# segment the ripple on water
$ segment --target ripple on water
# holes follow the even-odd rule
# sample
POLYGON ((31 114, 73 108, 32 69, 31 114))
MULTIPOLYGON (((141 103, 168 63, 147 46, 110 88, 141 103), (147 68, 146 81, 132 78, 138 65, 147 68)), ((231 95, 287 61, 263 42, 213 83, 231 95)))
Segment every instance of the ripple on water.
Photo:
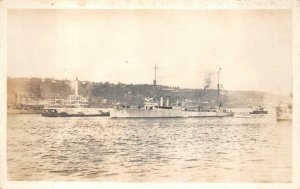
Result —
POLYGON ((70 118, 66 119, 60 118, 48 119, 40 116, 30 115, 8 115, 7 143, 8 147, 7 151, 8 171, 10 180, 60 180, 81 180, 90 179, 94 181, 100 180, 119 181, 178 181, 178 177, 185 181, 207 182, 214 181, 237 182, 258 182, 262 180, 269 182, 286 182, 291 180, 291 123, 275 123, 273 114, 258 117, 250 116, 247 112, 237 113, 234 118, 219 118, 155 119, 120 119, 98 118, 70 118), (276 169, 276 174, 269 174, 276 169), (239 175, 238 179, 233 175, 239 175))

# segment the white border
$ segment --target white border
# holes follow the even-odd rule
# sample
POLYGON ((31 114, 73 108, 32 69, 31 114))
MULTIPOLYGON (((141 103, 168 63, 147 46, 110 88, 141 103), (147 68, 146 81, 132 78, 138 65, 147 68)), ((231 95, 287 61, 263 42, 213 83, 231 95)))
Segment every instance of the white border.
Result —
POLYGON ((261 188, 274 188, 278 189, 285 188, 291 188, 300 189, 299 179, 300 175, 300 142, 299 138, 300 134, 299 119, 300 112, 299 89, 300 63, 299 59, 300 53, 300 0, 208 0, 159 0, 161 1, 150 0, 60 0, 0 0, 0 106, 0 170, 0 188, 10 189, 13 188, 19 189, 28 188, 49 188, 53 189, 68 188, 141 188, 149 189, 158 188, 189 188, 193 189, 200 188, 208 188, 212 189, 219 188, 244 188, 248 189, 261 188), (274 183, 270 184, 264 183, 178 183, 174 182, 170 183, 135 183, 131 182, 127 183, 117 182, 34 182, 25 182, 7 181, 6 152, 6 106, 6 78, 7 74, 6 53, 6 14, 8 9, 289 9, 293 11, 293 103, 293 109, 294 113, 293 122, 293 164, 292 183, 274 183), (83 2, 86 1, 85 5, 78 5, 79 1, 83 2))

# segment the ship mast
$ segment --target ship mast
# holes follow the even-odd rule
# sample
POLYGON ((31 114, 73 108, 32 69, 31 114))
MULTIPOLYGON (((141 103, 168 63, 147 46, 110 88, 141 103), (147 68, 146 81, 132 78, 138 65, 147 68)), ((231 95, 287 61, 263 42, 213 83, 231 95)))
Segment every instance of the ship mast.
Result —
POLYGON ((155 74, 154 72, 155 76, 154 74, 153 87, 153 96, 155 100, 156 96, 156 71, 158 67, 155 65, 154 69, 155 71, 154 70, 155 74))

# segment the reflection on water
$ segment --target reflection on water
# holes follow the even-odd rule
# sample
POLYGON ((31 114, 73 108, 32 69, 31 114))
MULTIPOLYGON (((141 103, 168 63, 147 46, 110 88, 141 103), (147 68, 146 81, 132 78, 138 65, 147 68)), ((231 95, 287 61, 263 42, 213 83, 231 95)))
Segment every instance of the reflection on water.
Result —
POLYGON ((211 182, 291 182, 291 141, 292 131, 291 122, 276 122, 274 111, 267 115, 249 115, 247 110, 238 112, 233 118, 217 118, 139 119, 112 119, 107 117, 81 118, 46 118, 39 115, 8 115, 8 174, 9 180, 57 180, 106 181, 176 181, 211 182))

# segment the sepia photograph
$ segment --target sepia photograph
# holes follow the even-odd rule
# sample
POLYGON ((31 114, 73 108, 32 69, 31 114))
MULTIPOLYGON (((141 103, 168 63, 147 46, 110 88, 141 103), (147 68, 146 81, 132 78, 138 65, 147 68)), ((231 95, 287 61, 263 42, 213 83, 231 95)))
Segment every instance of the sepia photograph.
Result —
POLYGON ((250 9, 246 10, 232 9, 189 9, 19 9, 7 9, 6 16, 6 111, 7 122, 6 129, 6 176, 8 181, 111 182, 133 182, 144 183, 149 182, 196 183, 293 183, 293 100, 294 96, 293 53, 293 11, 289 9, 250 9))

